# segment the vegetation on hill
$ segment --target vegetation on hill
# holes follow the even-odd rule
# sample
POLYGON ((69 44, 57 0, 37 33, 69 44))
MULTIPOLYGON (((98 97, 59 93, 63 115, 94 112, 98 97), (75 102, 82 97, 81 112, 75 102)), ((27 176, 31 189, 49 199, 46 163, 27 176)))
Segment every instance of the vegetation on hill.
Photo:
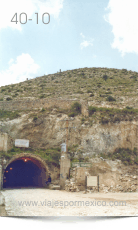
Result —
POLYGON ((16 118, 20 117, 20 116, 19 112, 15 111, 8 111, 0 110, 0 119, 6 118, 4 119, 9 118, 11 120, 16 118))
POLYGON ((123 109, 109 108, 99 107, 89 106, 88 110, 89 112, 89 116, 95 120, 95 119, 99 120, 100 123, 104 124, 108 124, 110 122, 114 123, 122 121, 130 121, 134 120, 134 118, 138 120, 138 109, 135 109, 131 107, 127 107, 123 109))
POLYGON ((48 165, 53 164, 56 166, 59 166, 59 162, 61 150, 60 148, 56 148, 42 149, 37 149, 27 148, 29 149, 21 148, 14 147, 10 150, 6 152, 8 153, 1 151, 0 152, 0 158, 4 158, 3 157, 7 160, 11 159, 11 157, 17 154, 24 153, 22 152, 27 153, 29 153, 37 155, 41 157, 45 160, 48 165))
POLYGON ((122 163, 126 164, 124 165, 128 165, 137 164, 138 166, 138 149, 136 148, 135 147, 133 151, 128 148, 124 149, 126 148, 117 148, 113 153, 109 153, 105 154, 101 153, 101 157, 103 157, 105 159, 115 160, 117 159, 122 161, 122 163))
POLYGON ((7 101, 19 99, 28 97, 39 98, 71 98, 93 100, 99 102, 108 101, 114 104, 121 103, 125 98, 132 97, 136 98, 138 95, 137 88, 138 90, 138 72, 128 71, 126 69, 122 69, 94 68, 83 68, 81 69, 76 69, 53 74, 47 75, 19 83, 20 84, 14 84, 6 86, 0 87, 0 101, 7 101))

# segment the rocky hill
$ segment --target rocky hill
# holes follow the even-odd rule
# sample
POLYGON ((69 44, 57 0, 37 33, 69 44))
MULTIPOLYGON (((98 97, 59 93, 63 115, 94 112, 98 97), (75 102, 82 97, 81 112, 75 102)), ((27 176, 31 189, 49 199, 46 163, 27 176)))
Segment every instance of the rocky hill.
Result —
POLYGON ((120 70, 118 69, 96 68, 85 68, 81 69, 78 69, 61 72, 40 77, 17 84, 13 84, 6 86, 0 87, 0 101, 6 101, 32 98, 31 99, 45 98, 49 99, 50 98, 75 99, 87 100, 94 105, 104 106, 110 100, 109 96, 112 96, 115 100, 111 99, 113 106, 123 108, 121 107, 130 106, 136 108, 138 107, 138 102, 137 98, 138 94, 138 73, 124 69, 120 70))
MULTIPOLYGON (((69 149, 72 159, 79 158, 86 161, 94 155, 101 154, 105 154, 104 157, 112 158, 116 150, 120 148, 120 151, 125 151, 124 156, 124 162, 130 164, 138 164, 137 152, 138 146, 138 73, 124 69, 120 70, 116 69, 98 68, 84 68, 82 69, 70 70, 36 78, 17 84, 13 84, 6 86, 0 87, 0 131, 9 135, 11 139, 10 149, 13 144, 15 139, 30 139, 30 146, 34 151, 37 149, 44 151, 40 154, 45 158, 48 158, 46 154, 46 149, 56 148, 60 149, 60 145, 66 138, 66 131, 65 129, 66 123, 65 119, 70 119, 69 123, 69 127, 75 127, 69 129, 68 141, 69 149), (131 151, 128 154, 127 148, 131 151), (130 159, 127 155, 131 155, 130 159)), ((116 156, 116 159, 120 159, 123 155, 116 156)))

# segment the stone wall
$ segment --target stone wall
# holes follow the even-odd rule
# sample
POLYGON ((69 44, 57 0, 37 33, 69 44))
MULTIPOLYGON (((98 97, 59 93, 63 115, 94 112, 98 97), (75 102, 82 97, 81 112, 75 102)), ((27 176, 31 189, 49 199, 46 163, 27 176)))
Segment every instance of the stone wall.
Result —
POLYGON ((8 140, 8 134, 6 133, 0 133, 0 151, 7 151, 8 147, 7 148, 8 140))
POLYGON ((17 100, 8 102, 4 101, 5 102, 0 102, 0 110, 5 110, 9 111, 18 110, 32 110, 44 108, 57 107, 63 109, 69 109, 74 102, 77 101, 82 104, 82 113, 84 116, 88 116, 88 105, 87 101, 80 100, 75 100, 53 99, 49 99, 43 98, 45 99, 31 99, 17 100))
POLYGON ((65 186, 65 184, 66 178, 69 177, 70 162, 70 159, 69 159, 67 154, 64 152, 61 153, 60 166, 60 185, 63 190, 65 186))
POLYGON ((6 151, 10 149, 11 149, 11 148, 13 145, 13 141, 11 137, 6 133, 4 133, 0 132, 0 151, 6 151))

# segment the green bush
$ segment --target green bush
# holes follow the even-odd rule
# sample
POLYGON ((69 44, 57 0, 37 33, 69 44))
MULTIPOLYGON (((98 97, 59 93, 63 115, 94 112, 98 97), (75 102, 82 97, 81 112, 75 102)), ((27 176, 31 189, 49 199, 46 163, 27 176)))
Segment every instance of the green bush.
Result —
POLYGON ((100 123, 101 122, 103 124, 108 124, 109 123, 109 119, 107 118, 101 117, 100 123))
POLYGON ((126 106, 126 109, 133 109, 133 107, 126 106))
POLYGON ((72 113, 68 113, 70 114, 67 116, 72 117, 76 116, 76 113, 74 112, 70 112, 72 113))
POLYGON ((0 110, 0 119, 3 118, 9 118, 10 120, 20 117, 19 113, 16 111, 14 112, 10 111, 6 111, 0 110))
POLYGON ((12 96, 15 97, 19 96, 18 95, 18 93, 16 93, 12 96))
POLYGON ((0 101, 3 101, 3 98, 0 98, 0 101))
POLYGON ((42 108, 41 112, 44 112, 45 110, 46 109, 42 108))
POLYGON ((113 120, 114 124, 116 122, 120 122, 121 121, 120 117, 115 117, 113 120))
POLYGON ((134 163, 138 165, 138 156, 134 161, 134 163))
POLYGON ((1 93, 7 90, 4 88, 2 88, 1 91, 1 93))
POLYGON ((19 89, 17 89, 16 92, 23 92, 23 90, 19 89))
POLYGON ((9 101, 13 99, 11 97, 7 97, 6 100, 9 101))
POLYGON ((78 158, 79 162, 84 162, 84 157, 80 154, 79 153, 78 158))
POLYGON ((89 116, 91 116, 93 114, 97 111, 98 111, 98 108, 97 107, 89 106, 88 108, 89 116))
POLYGON ((103 74, 103 79, 106 81, 108 78, 109 77, 105 74, 104 76, 103 74))
POLYGON ((87 90, 87 93, 92 93, 92 91, 91 90, 87 90))
POLYGON ((71 112, 75 114, 74 115, 82 114, 81 113, 81 104, 77 102, 74 102, 71 107, 71 112))
POLYGON ((107 101, 116 101, 116 99, 114 97, 110 96, 108 96, 106 100, 107 101))
POLYGON ((136 148, 135 147, 133 151, 134 155, 136 155, 137 157, 138 153, 138 149, 136 148))
POLYGON ((36 115, 33 119, 33 121, 36 121, 38 118, 36 115))
POLYGON ((40 95, 39 97, 40 99, 45 98, 45 97, 44 93, 43 95, 40 95))
POLYGON ((84 162, 89 162, 89 157, 85 157, 84 160, 84 162))
POLYGON ((81 118, 81 123, 83 124, 85 120, 85 118, 81 118))

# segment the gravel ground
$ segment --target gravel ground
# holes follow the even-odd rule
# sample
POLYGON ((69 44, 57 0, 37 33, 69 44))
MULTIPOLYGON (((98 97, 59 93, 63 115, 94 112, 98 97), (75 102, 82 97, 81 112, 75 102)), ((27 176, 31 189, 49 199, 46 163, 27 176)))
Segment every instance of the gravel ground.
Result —
POLYGON ((5 204, 4 197, 0 191, 0 216, 7 216, 7 214, 5 208, 5 204))
POLYGON ((138 216, 138 193, 93 193, 89 193, 85 194, 84 192, 68 192, 59 190, 37 189, 14 189, 12 190, 3 190, 2 193, 5 197, 6 212, 10 216, 138 216))

